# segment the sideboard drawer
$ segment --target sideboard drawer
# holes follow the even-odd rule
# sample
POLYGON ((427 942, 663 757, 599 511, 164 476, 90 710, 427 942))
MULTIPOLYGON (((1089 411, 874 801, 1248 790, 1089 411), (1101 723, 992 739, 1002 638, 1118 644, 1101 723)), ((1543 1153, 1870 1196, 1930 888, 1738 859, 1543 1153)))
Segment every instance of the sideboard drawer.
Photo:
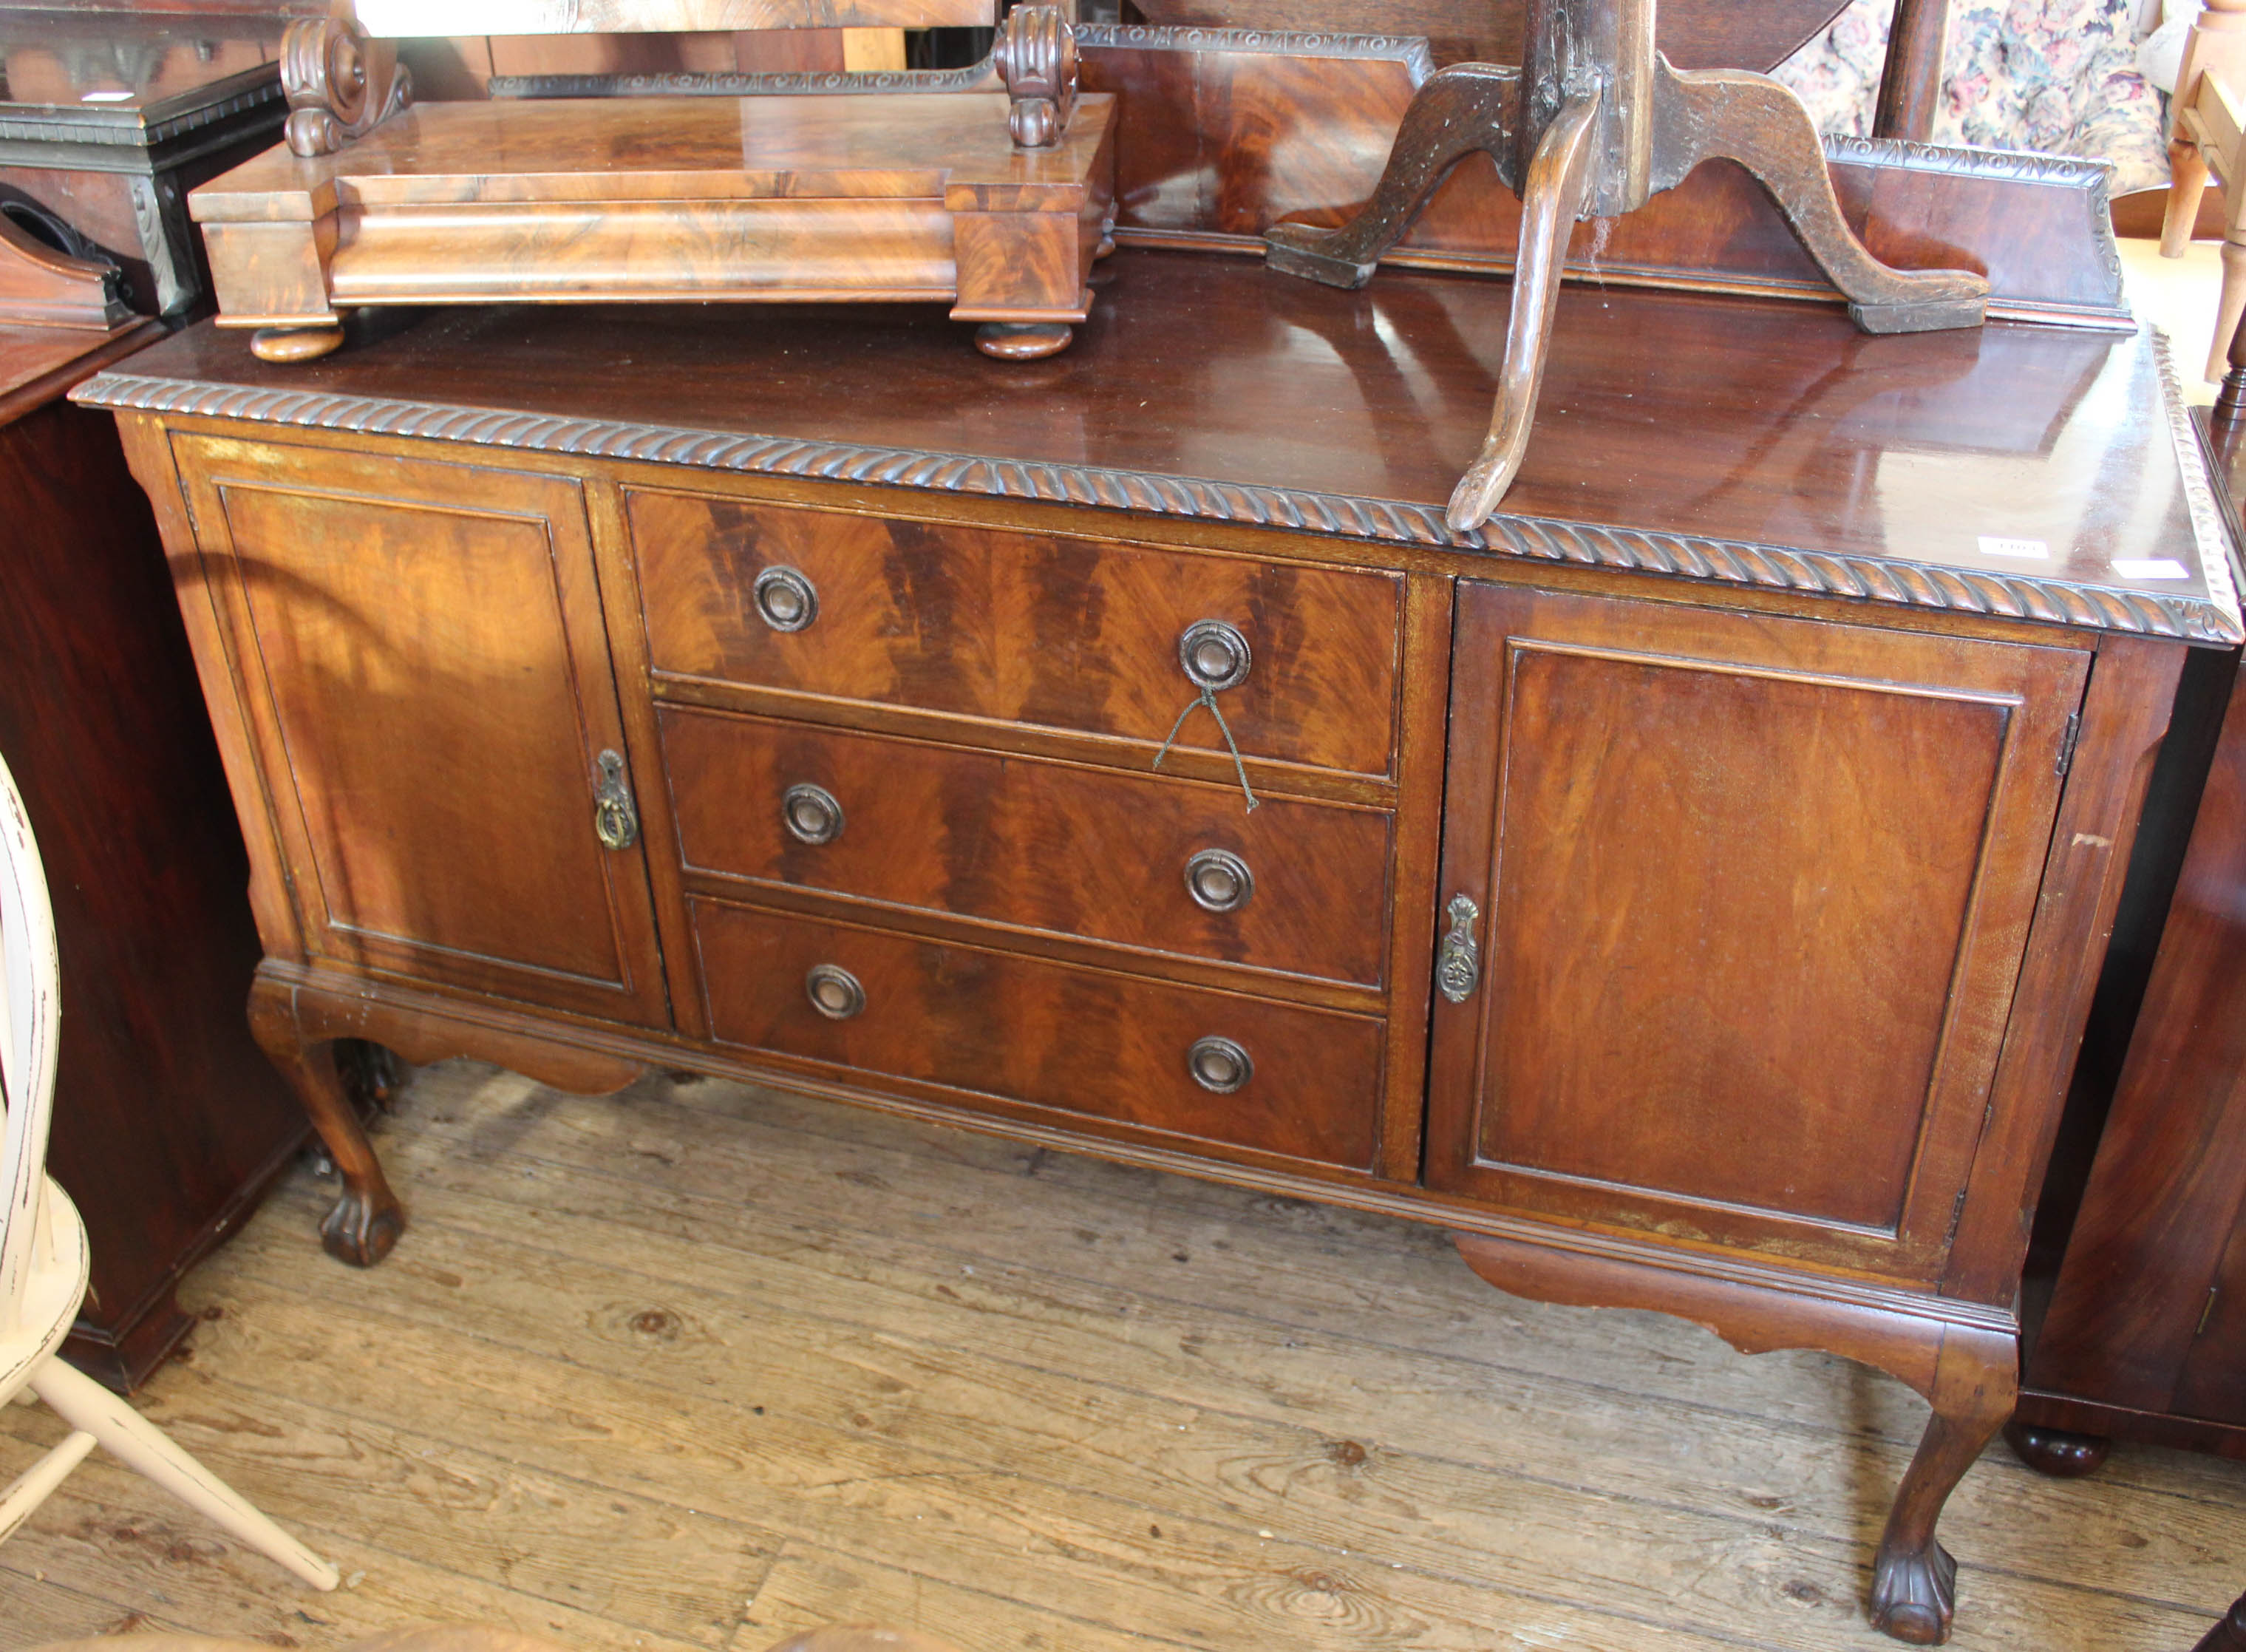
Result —
POLYGON ((1307 1008, 698 900, 690 903, 712 1031, 718 1041, 1107 1121, 1189 1140, 1228 1143, 1295 1158, 1369 1170, 1375 1151, 1384 1026, 1377 1019, 1307 1008), (1200 1049, 1206 1084, 1190 1068, 1200 1049), (1245 1072, 1226 1069, 1244 1051, 1245 1072))
MULTIPOLYGON (((812 510, 673 492, 634 489, 626 495, 655 675, 734 683, 806 695, 1160 742, 1196 695, 1180 660, 1182 633, 1200 620, 1235 627, 1249 651, 1245 677, 1216 695, 1235 740, 1246 755, 1379 777, 1392 770, 1402 577, 812 510)), ((1179 729, 1180 744, 1222 751, 1223 738, 1205 710, 1179 729)))
POLYGON ((658 715, 684 860, 690 870, 820 890, 1031 929, 1369 986, 1380 985, 1388 925, 1387 871, 1391 816, 1384 811, 1269 797, 1249 816, 1235 787, 1156 778, 761 719, 665 707, 658 715))

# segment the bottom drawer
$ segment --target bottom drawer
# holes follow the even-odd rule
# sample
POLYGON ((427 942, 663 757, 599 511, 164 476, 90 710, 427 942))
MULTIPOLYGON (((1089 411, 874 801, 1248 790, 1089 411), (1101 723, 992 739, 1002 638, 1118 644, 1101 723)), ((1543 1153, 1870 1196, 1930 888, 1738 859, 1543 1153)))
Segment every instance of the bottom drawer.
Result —
POLYGON ((1374 1020, 697 900, 692 918, 713 1034, 721 1041, 879 1073, 1176 1136, 1353 1168, 1370 1169, 1376 1143, 1383 1026, 1374 1020))

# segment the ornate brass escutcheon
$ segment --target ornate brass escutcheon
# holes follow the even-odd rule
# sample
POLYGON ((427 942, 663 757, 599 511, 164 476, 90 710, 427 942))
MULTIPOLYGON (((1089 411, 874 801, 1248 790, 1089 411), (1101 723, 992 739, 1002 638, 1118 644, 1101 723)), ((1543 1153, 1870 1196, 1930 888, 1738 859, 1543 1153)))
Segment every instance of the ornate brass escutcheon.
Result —
POLYGON ((1439 947, 1436 979, 1443 996, 1453 1004, 1461 1003, 1473 993, 1479 981, 1479 953, 1473 929, 1480 914, 1475 903, 1463 892, 1453 896, 1446 909, 1451 925, 1439 947))
POLYGON ((623 756, 613 749, 603 749, 596 758, 598 778, 596 795, 596 831, 600 842, 608 849, 620 850, 630 848, 639 838, 639 824, 633 796, 626 778, 623 756))

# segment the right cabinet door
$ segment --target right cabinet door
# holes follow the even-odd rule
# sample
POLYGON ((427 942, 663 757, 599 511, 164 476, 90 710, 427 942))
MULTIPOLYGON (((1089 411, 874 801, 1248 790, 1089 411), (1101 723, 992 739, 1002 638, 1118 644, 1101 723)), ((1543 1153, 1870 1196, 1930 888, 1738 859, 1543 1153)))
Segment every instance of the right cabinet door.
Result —
POLYGON ((1457 610, 1440 927, 1475 944, 1478 977, 1467 989, 1454 943, 1435 1003, 1427 1174, 1430 1184, 1515 1211, 1923 1280, 1937 1274, 1961 1205, 2033 911, 2088 656, 2082 652, 1463 583, 1457 610))

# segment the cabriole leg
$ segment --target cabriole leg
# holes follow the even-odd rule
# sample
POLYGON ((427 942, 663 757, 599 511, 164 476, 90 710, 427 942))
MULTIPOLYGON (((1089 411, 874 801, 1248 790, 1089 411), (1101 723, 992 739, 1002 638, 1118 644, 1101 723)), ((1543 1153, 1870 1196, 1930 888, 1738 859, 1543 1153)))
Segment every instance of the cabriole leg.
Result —
POLYGON ((1296 223, 1277 224, 1265 233, 1267 265, 1276 270, 1351 290, 1366 284, 1382 255, 1406 232, 1430 195, 1462 158, 1479 150, 1489 154, 1508 186, 1514 188, 1512 124, 1520 72, 1508 66, 1465 63, 1437 72, 1413 96, 1371 201, 1349 223, 1331 230, 1296 223))
POLYGON ((1954 1600, 1956 1563, 1936 1539, 1936 1526, 1949 1494, 2015 1407, 2018 1392, 2018 1342, 2011 1335, 1951 1329, 1944 1336, 1930 1396, 1934 1414, 1896 1495, 1875 1565, 1871 1611, 1873 1624, 1898 1640, 1918 1645, 1940 1644, 1949 1637, 1954 1600))
POLYGON ((251 1025, 262 1048, 294 1089, 342 1178, 344 1193, 320 1226, 323 1243, 330 1254, 357 1266, 371 1266, 389 1253, 405 1227, 405 1218, 353 1106, 337 1062, 337 1040, 305 1040, 299 1030, 286 989, 271 993, 262 986, 252 993, 251 1025))

